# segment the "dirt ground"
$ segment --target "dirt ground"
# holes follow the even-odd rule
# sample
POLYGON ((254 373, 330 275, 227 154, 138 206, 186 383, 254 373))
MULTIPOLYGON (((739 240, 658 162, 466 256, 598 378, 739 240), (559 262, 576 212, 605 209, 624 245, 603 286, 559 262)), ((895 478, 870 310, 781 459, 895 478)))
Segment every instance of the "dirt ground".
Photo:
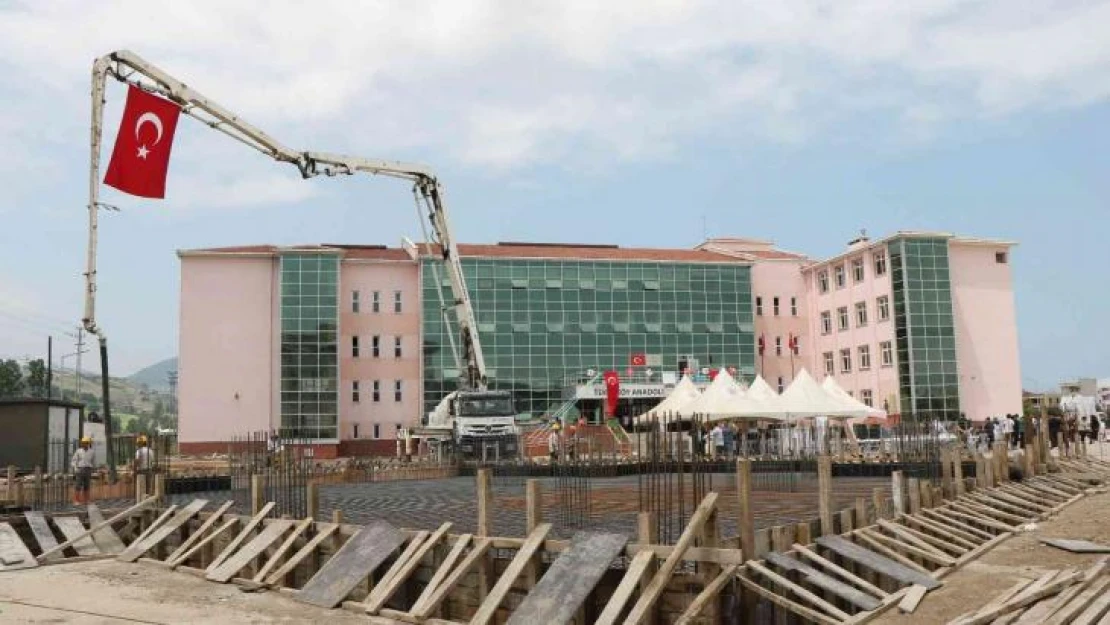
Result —
POLYGON ((326 622, 330 625, 365 624, 366 618, 343 610, 325 610, 301 604, 279 593, 243 593, 233 585, 219 585, 185 573, 164 571, 153 566, 104 561, 62 564, 0 574, 0 623, 107 625, 134 623, 167 625, 185 623, 235 625, 278 623, 285 624, 326 622))
POLYGON ((1066 508, 1056 517, 1039 524, 1031 531, 1020 533, 1004 541, 982 557, 943 579, 943 586, 927 595, 912 615, 900 614, 896 607, 873 623, 887 625, 934 624, 944 623, 966 612, 977 609, 1021 580, 1033 579, 1050 570, 1089 566, 1102 556, 1097 554, 1074 554, 1039 543, 1040 538, 1084 539, 1101 544, 1110 544, 1110 492, 1087 497, 1066 508))

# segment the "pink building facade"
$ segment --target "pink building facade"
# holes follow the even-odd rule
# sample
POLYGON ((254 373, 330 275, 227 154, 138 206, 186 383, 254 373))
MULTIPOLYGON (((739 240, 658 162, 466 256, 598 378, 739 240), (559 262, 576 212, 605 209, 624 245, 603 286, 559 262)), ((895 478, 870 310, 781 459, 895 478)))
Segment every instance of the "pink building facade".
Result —
MULTIPOLYGON (((373 246, 261 246, 179 251, 181 270, 179 395, 180 444, 186 453, 225 452, 227 441, 246 432, 290 428, 309 433, 324 455, 394 454, 400 429, 418 425, 436 388, 425 388, 432 364, 424 362, 426 343, 443 345, 442 336, 428 334, 430 302, 421 301, 429 279, 421 273, 428 260, 417 261, 404 250, 373 246)), ((772 242, 737 238, 707 240, 694 251, 564 247, 466 246, 471 256, 600 256, 663 263, 713 260, 750 268, 751 310, 723 311, 724 317, 739 319, 745 342, 754 341, 754 369, 773 387, 786 388, 803 367, 819 380, 829 375, 859 400, 893 414, 923 414, 952 419, 962 415, 974 420, 1021 411, 1020 369, 1009 242, 963 238, 944 233, 900 232, 882 240, 854 240, 843 254, 820 261, 775 248, 772 242)), ((476 265, 476 289, 490 282, 476 265)), ((751 363, 740 374, 751 375, 751 363)))

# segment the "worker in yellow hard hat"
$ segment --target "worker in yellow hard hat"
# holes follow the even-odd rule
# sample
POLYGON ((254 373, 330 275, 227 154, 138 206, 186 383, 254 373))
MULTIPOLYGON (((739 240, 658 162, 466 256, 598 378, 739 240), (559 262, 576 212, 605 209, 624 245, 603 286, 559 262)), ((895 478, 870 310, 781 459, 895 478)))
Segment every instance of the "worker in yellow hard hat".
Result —
POLYGON ((155 458, 153 450, 149 447, 147 437, 141 433, 136 439, 136 448, 135 457, 133 463, 133 473, 136 477, 137 483, 142 490, 144 496, 149 494, 153 491, 152 476, 155 458))
POLYGON ((86 436, 80 439, 79 447, 74 453, 71 459, 71 467, 76 477, 76 481, 73 505, 88 504, 92 472, 95 465, 95 456, 91 447, 92 441, 90 437, 86 436))

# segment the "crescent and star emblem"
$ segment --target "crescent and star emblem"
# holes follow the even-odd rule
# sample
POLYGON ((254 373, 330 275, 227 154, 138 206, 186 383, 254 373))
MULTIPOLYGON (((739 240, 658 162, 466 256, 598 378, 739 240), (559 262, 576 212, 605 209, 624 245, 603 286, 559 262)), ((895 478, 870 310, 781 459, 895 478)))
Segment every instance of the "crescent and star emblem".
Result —
POLYGON ((606 382, 610 386, 615 386, 617 383, 617 379, 612 377, 606 382))
MULTIPOLYGON (((139 137, 140 131, 144 124, 149 123, 153 125, 157 133, 151 147, 158 144, 163 134, 163 125, 161 120, 157 115, 152 112, 146 112, 139 116, 134 127, 136 141, 139 137)), ((137 157, 145 160, 150 151, 145 143, 139 146, 138 150, 137 157)))

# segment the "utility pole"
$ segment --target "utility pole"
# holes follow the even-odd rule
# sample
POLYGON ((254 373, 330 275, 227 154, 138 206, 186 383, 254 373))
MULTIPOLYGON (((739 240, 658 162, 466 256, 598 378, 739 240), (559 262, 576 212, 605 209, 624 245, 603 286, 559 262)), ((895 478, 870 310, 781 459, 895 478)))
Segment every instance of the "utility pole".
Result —
POLYGON ((47 362, 46 377, 46 399, 52 399, 52 336, 48 336, 47 362))
POLYGON ((76 360, 75 385, 76 401, 80 403, 81 389, 81 355, 83 351, 83 338, 84 330, 83 326, 78 325, 77 333, 76 350, 77 353, 76 360))

